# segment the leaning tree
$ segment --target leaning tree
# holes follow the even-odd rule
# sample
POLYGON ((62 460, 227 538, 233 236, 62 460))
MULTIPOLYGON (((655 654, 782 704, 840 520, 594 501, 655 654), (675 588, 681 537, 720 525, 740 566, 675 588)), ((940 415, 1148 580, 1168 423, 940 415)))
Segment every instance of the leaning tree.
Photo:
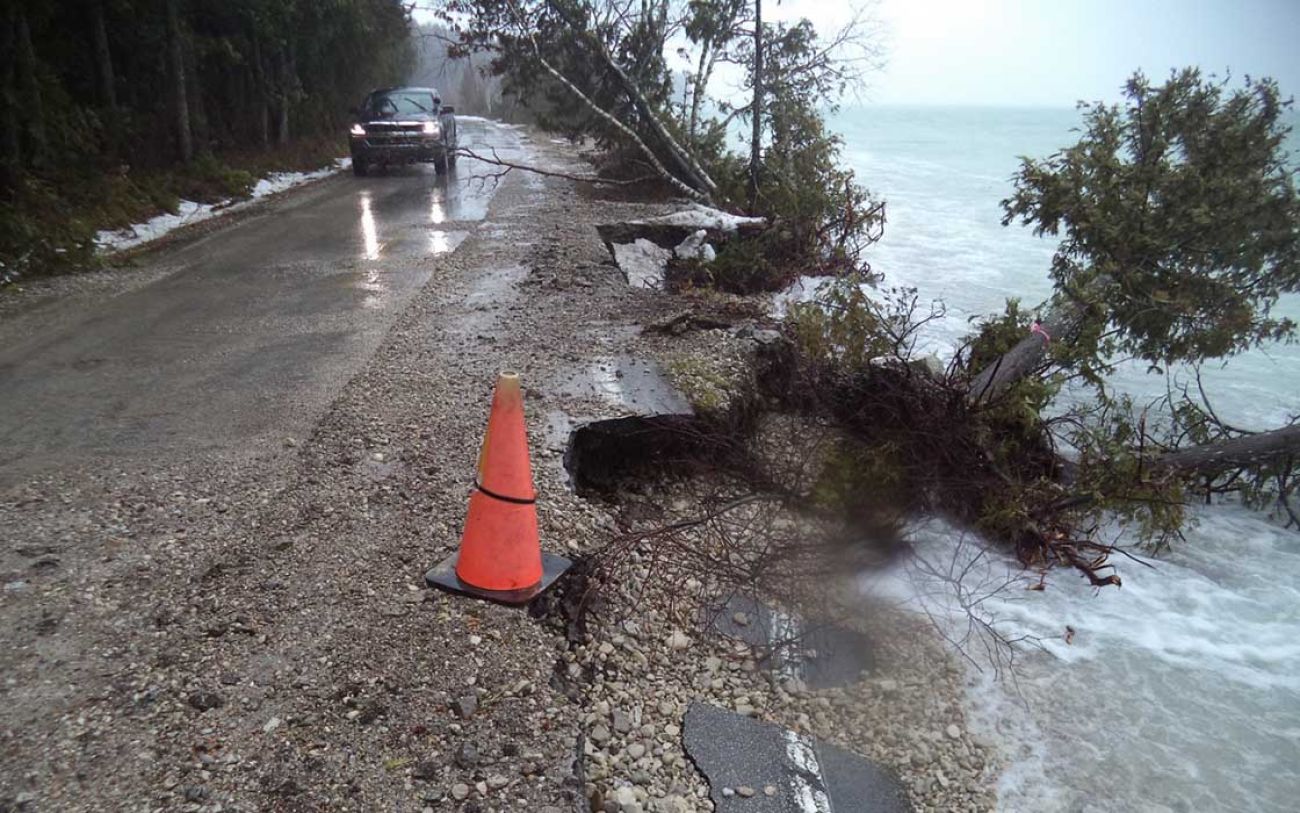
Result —
MULTIPOLYGON (((1122 405, 1109 391, 1106 377, 1119 359, 1135 359, 1167 377, 1190 368, 1197 386, 1171 385, 1158 420, 1117 420, 1107 439, 1121 435, 1142 445, 1131 457, 1137 474, 1173 479, 1201 491, 1241 489, 1253 502, 1271 495, 1293 524, 1297 519, 1290 506, 1295 456, 1300 450, 1300 427, 1292 425, 1267 431, 1247 431, 1219 419, 1194 371, 1203 363, 1295 337, 1296 323, 1273 313, 1281 296, 1300 290, 1300 200, 1295 189, 1296 169, 1287 150, 1289 104, 1272 80, 1245 80, 1239 88, 1186 68, 1156 87, 1138 73, 1125 85, 1125 104, 1087 106, 1079 143, 1043 160, 1024 159, 1016 176, 1014 194, 1003 203, 1006 223, 1019 221, 1061 239, 1050 269, 1056 293, 1039 328, 973 378, 969 392, 976 401, 994 398, 1031 370, 1058 381, 1068 375, 1089 383, 1100 409, 1116 415, 1122 405), (1272 495, 1258 489, 1271 480, 1272 495)), ((1081 457, 1098 468, 1113 466, 1114 453, 1081 457)), ((1099 451, 1077 436, 1070 444, 1084 451, 1099 451)))

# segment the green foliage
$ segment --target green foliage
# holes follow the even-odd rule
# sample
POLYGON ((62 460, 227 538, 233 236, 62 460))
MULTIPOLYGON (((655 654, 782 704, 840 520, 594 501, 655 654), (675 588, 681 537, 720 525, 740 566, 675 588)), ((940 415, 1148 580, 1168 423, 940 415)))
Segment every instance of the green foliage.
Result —
POLYGON ((181 193, 184 198, 201 202, 217 202, 228 199, 243 199, 249 197, 257 180, 251 173, 244 170, 231 168, 222 163, 211 153, 204 153, 195 159, 185 173, 188 188, 181 193))
POLYGON ((94 229, 86 221, 73 216, 66 202, 50 184, 33 179, 23 181, 6 199, 0 199, 0 289, 38 271, 42 273, 60 273, 76 269, 95 265, 94 229))
POLYGON ((900 456, 908 452, 896 443, 886 440, 869 445, 847 436, 835 444, 819 467, 812 491, 813 500, 820 506, 844 516, 853 516, 868 503, 874 511, 886 506, 896 512, 912 500, 906 493, 912 485, 909 481, 907 468, 900 456))
POLYGON ((841 138, 827 132, 821 111, 808 99, 773 97, 772 140, 764 151, 760 177, 757 213, 778 222, 786 239, 787 264, 798 266, 805 275, 846 273, 857 269, 859 251, 872 240, 880 224, 879 210, 865 189, 856 183, 854 173, 841 165, 841 138))
MULTIPOLYGON (((817 495, 831 508, 856 490, 889 495, 894 504, 945 512, 995 538, 1013 543, 1028 563, 1051 557, 1050 541, 1073 530, 1097 527, 1104 518, 1119 520, 1137 539, 1159 548, 1177 535, 1187 522, 1185 482, 1151 468, 1143 447, 1148 441, 1145 416, 1126 398, 1108 398, 1063 409, 1055 403, 1066 376, 1026 377, 1015 383, 998 398, 976 410, 968 408, 960 377, 950 380, 915 359, 909 339, 920 325, 914 292, 905 289, 880 291, 869 278, 837 279, 822 286, 814 300, 790 306, 784 323, 804 379, 795 389, 853 432, 853 441, 831 455, 818 475, 817 495), (1062 453, 1072 458, 1068 489, 1058 474, 1062 453)), ((977 367, 992 362, 1022 339, 1031 319, 1015 300, 1009 300, 1002 315, 982 321, 965 352, 977 367)))
POLYGON ((291 141, 341 135, 349 107, 373 86, 400 81, 411 62, 407 8, 396 0, 234 0, 218 3, 148 0, 93 0, 42 4, 19 0, 0 9, 0 253, 6 276, 59 272, 89 261, 88 241, 97 228, 123 226, 176 206, 178 197, 206 201, 247 196, 260 172, 288 167, 269 166, 249 154, 276 146, 276 158, 290 158, 291 141), (178 119, 174 107, 165 10, 171 2, 177 10, 191 137, 196 158, 186 165, 178 160, 178 119), (98 49, 99 33, 108 50, 98 49))
POLYGON ((1003 315, 982 320, 978 324, 974 337, 970 340, 966 349, 967 365, 971 370, 982 370, 994 363, 1023 339, 1029 330, 1033 319, 1032 315, 1022 309, 1018 298, 1007 298, 1003 315))
POLYGON ((1289 130, 1282 117, 1290 107, 1272 80, 1246 80, 1238 90, 1190 69, 1173 74, 1166 84, 1154 87, 1139 73, 1127 82, 1125 105, 1084 105, 1084 132, 1077 144, 1043 160, 1023 159, 1013 196, 1004 202, 1004 224, 1018 219, 1039 233, 1063 237, 1050 269, 1059 294, 1092 304, 1092 325, 1077 342, 1079 354, 1099 358, 1128 353, 1158 365, 1225 356, 1294 334, 1295 324, 1269 314, 1280 293, 1300 290, 1300 201, 1283 143, 1289 130))
POLYGON ((730 402, 730 395, 734 382, 729 381, 716 367, 707 361, 691 355, 680 355, 671 359, 667 366, 667 371, 675 387, 682 392, 698 414, 704 415, 720 413, 730 402))
POLYGON ((1092 497, 1086 513, 1095 523, 1104 515, 1117 519, 1134 533, 1138 539, 1157 549, 1162 549, 1185 528, 1188 519, 1183 481, 1166 473, 1154 472, 1143 454, 1146 416, 1136 408, 1131 398, 1125 396, 1106 403, 1086 420, 1077 422, 1069 437, 1077 453, 1077 469, 1072 489, 1075 493, 1092 497))
POLYGON ((649 168, 645 150, 680 184, 727 210, 749 209, 772 220, 775 228, 749 247, 732 240, 710 265, 691 260, 675 269, 680 281, 738 292, 775 291, 801 275, 835 275, 858 270, 860 249, 879 235, 883 211, 841 164, 841 141, 826 129, 823 113, 859 75, 860 63, 839 60, 838 49, 819 37, 809 20, 764 26, 763 113, 759 128, 763 136, 757 200, 751 208, 747 188, 751 169, 748 157, 736 151, 735 128, 751 117, 755 62, 752 9, 747 0, 692 0, 684 6, 658 0, 631 6, 576 0, 449 0, 442 6, 446 22, 458 30, 463 50, 491 52, 493 70, 504 78, 507 91, 535 109, 542 124, 572 137, 587 137, 625 158, 643 175, 649 168), (679 106, 672 97, 673 77, 662 55, 673 34, 680 30, 694 47, 695 73, 689 77, 679 106), (706 98, 708 77, 719 60, 746 68, 751 92, 737 100, 706 98), (574 90, 632 131, 634 138, 595 112, 574 90), (572 87, 554 77, 550 69, 561 74, 572 87), (617 78, 619 71, 630 79, 630 86, 617 78))
POLYGON ((459 54, 480 51, 491 54, 491 71, 502 78, 505 93, 522 101, 535 112, 540 125, 573 137, 591 136, 602 148, 623 145, 624 135, 596 113, 544 68, 542 60, 556 69, 585 96, 636 131, 651 137, 644 116, 608 69, 601 55, 602 50, 630 78, 655 113, 666 119, 671 103, 672 78, 662 54, 670 20, 668 0, 651 0, 635 10, 626 9, 616 14, 595 14, 595 6, 576 0, 445 0, 440 9, 441 16, 460 36, 459 54))
POLYGON ((667 283, 675 290, 707 288, 742 295, 786 290, 807 271, 806 259, 789 228, 778 227, 742 238, 734 238, 720 244, 716 250, 716 257, 709 262, 700 258, 670 259, 666 273, 667 283))
MULTIPOLYGON (((858 271, 860 250, 879 237, 884 210, 857 181, 853 172, 842 165, 842 139, 826 129, 825 112, 833 109, 854 73, 833 62, 823 62, 825 45, 807 19, 791 24, 765 25, 764 108, 767 112, 761 128, 767 140, 762 149, 756 205, 752 214, 768 217, 778 224, 780 246, 775 260, 798 275, 834 275, 858 271)), ((719 200, 734 208, 743 208, 747 202, 748 167, 745 162, 720 156, 708 168, 720 185, 719 200)), ((753 69, 753 40, 741 39, 732 58, 753 69)))
POLYGON ((892 354, 894 347, 888 323, 905 317, 898 312, 885 312, 869 294, 876 281, 859 273, 822 286, 814 300, 792 304, 787 313, 786 324, 803 358, 844 375, 855 375, 866 371, 873 360, 885 358, 892 354))

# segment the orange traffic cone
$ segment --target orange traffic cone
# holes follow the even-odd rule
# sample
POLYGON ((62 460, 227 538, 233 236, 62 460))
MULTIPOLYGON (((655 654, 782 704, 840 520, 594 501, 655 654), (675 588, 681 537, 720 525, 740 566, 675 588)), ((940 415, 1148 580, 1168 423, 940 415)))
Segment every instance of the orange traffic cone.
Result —
POLYGON ((479 458, 478 477, 471 497, 459 551, 425 574, 430 586, 478 598, 514 605, 526 603, 551 585, 571 564, 568 560, 541 552, 520 384, 517 374, 505 372, 498 377, 487 429, 479 458))

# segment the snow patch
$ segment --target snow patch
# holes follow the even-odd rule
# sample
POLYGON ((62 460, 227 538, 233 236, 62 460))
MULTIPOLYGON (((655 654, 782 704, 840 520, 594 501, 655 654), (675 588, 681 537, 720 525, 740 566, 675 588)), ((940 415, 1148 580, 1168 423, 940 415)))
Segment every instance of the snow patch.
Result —
POLYGON ((663 248, 648 240, 641 238, 630 244, 613 244, 613 250, 616 262, 626 275, 630 286, 634 287, 660 289, 663 285, 665 267, 672 254, 670 250, 663 248))
POLYGON ((616 263, 624 271, 631 287, 663 289, 666 265, 674 256, 680 259, 701 259, 706 262, 712 262, 717 257, 713 246, 706 242, 708 231, 700 229, 687 237, 673 249, 664 248, 645 238, 639 238, 632 243, 616 243, 611 245, 616 263))
POLYGON ((700 229, 687 237, 672 250, 678 259, 700 259, 707 263, 716 259, 716 251, 707 241, 708 231, 700 229))
POLYGON ((678 226, 697 229, 708 229, 729 232, 734 232, 744 226, 762 226, 767 224, 767 218, 739 216, 698 204, 694 204, 689 208, 663 216, 631 222, 637 225, 661 225, 678 226))
POLYGON ((175 229, 207 220, 221 213, 240 210, 258 200, 350 168, 351 158, 337 159, 333 166, 310 172, 276 172, 258 180, 248 199, 238 201, 231 199, 212 204, 183 200, 179 202, 177 212, 159 215, 145 222, 117 230, 104 230, 97 233, 95 241, 100 253, 106 254, 131 248, 159 239, 175 229))

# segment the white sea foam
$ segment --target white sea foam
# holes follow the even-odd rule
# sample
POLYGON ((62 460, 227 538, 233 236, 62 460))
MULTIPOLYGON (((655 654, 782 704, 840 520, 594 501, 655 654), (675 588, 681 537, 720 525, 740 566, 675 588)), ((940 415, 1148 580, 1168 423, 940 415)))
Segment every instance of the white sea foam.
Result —
MULTIPOLYGON (((1007 810, 1254 810, 1293 811, 1300 782, 1300 534, 1280 527, 1262 514, 1230 505, 1197 509, 1198 525, 1151 569, 1119 558, 1124 587, 1097 590, 1069 571, 1054 572, 1042 593, 1015 582, 980 606, 996 618, 1003 635, 1036 637, 1040 645, 1019 645, 1013 680, 989 667, 970 671, 967 689, 972 730, 1000 745, 1008 764, 999 786, 1000 807, 1007 810)), ((1054 244, 1018 228, 1001 228, 999 200, 1010 194, 1017 154, 1044 155, 1070 142, 1073 111, 874 110, 843 113, 838 121, 860 178, 889 201, 889 227, 884 240, 867 255, 889 284, 915 286, 923 296, 945 299, 949 315, 931 326, 921 349, 949 357, 974 318, 998 310, 1007 295, 1034 306, 1051 292, 1047 271, 1054 244)), ((1300 347, 1289 345, 1243 356, 1206 373, 1218 409, 1232 420, 1260 428, 1275 426, 1300 407, 1300 347)), ((1020 571, 1006 555, 986 552, 946 524, 931 522, 917 528, 921 556, 937 561, 979 556, 972 579, 992 589, 1020 571)), ((960 608, 911 570, 901 568, 873 579, 869 587, 961 622, 960 608)), ((1121 368, 1115 382, 1139 396, 1163 393, 1165 382, 1137 365, 1121 368)), ((1300 316, 1300 304, 1293 296, 1281 304, 1282 315, 1300 316)))

